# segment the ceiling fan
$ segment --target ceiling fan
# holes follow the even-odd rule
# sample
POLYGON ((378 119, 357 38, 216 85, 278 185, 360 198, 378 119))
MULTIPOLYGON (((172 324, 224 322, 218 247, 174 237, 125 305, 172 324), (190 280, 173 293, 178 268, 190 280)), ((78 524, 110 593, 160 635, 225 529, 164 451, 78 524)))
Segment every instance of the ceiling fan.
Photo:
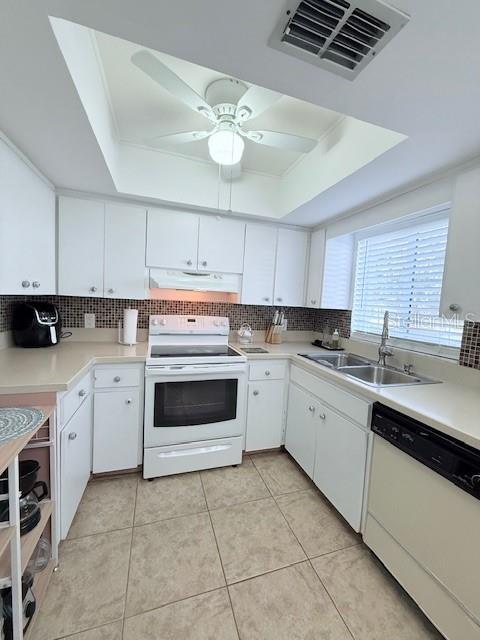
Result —
POLYGON ((231 78, 222 78, 214 81, 207 87, 204 99, 199 95, 167 66, 148 50, 141 50, 130 57, 133 63, 153 80, 194 111, 201 114, 210 122, 211 128, 207 130, 179 132, 154 138, 150 143, 154 146, 161 147, 166 144, 182 144, 208 138, 209 153, 213 161, 221 165, 233 165, 240 162, 244 149, 244 138, 252 142, 284 150, 307 153, 317 145, 317 140, 282 132, 266 130, 245 130, 244 126, 249 120, 258 116, 280 99, 281 94, 264 88, 253 86, 249 88, 242 82, 231 78))

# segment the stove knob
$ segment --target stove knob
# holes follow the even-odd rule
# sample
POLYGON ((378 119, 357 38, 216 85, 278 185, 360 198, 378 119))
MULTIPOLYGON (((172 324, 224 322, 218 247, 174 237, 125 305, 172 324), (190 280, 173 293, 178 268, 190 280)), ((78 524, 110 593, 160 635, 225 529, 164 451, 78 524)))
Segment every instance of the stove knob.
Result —
POLYGON ((214 324, 215 327, 219 327, 220 326, 220 322, 217 320, 215 320, 213 324, 214 324))
POLYGON ((221 326, 223 327, 227 327, 227 321, 222 321, 221 326))
POLYGON ((153 319, 152 320, 152 325, 156 326, 157 325, 159 324, 159 320, 155 318, 153 319))
POLYGON ((164 318, 163 317, 160 321, 160 325, 165 326, 167 323, 166 319, 164 318))

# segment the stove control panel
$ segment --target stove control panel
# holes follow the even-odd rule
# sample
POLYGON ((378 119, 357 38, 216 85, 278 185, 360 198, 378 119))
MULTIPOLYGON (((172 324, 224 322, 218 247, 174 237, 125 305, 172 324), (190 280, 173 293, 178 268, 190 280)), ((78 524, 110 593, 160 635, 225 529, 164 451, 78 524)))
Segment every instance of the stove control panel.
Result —
POLYGON ((228 317, 185 315, 151 315, 149 323, 149 332, 151 335, 172 334, 228 335, 230 330, 228 317))

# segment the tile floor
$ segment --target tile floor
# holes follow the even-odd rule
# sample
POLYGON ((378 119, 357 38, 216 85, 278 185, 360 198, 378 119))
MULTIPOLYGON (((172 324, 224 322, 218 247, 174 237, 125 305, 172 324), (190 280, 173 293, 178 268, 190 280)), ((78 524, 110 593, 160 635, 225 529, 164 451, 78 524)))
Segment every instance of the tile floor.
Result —
POLYGON ((183 640, 440 640, 440 636, 286 453, 268 453, 245 457, 241 466, 164 478, 147 482, 136 476, 91 481, 88 486, 67 540, 61 545, 59 570, 53 575, 44 604, 37 617, 32 635, 37 640, 183 640))

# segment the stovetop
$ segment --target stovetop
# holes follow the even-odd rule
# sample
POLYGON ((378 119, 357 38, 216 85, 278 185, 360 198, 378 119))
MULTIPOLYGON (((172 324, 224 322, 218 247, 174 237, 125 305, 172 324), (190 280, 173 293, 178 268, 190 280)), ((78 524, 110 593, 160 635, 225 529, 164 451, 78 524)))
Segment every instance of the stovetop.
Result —
POLYGON ((197 359, 215 357, 237 357, 242 355, 227 345, 152 345, 150 353, 150 358, 193 358, 197 359))

